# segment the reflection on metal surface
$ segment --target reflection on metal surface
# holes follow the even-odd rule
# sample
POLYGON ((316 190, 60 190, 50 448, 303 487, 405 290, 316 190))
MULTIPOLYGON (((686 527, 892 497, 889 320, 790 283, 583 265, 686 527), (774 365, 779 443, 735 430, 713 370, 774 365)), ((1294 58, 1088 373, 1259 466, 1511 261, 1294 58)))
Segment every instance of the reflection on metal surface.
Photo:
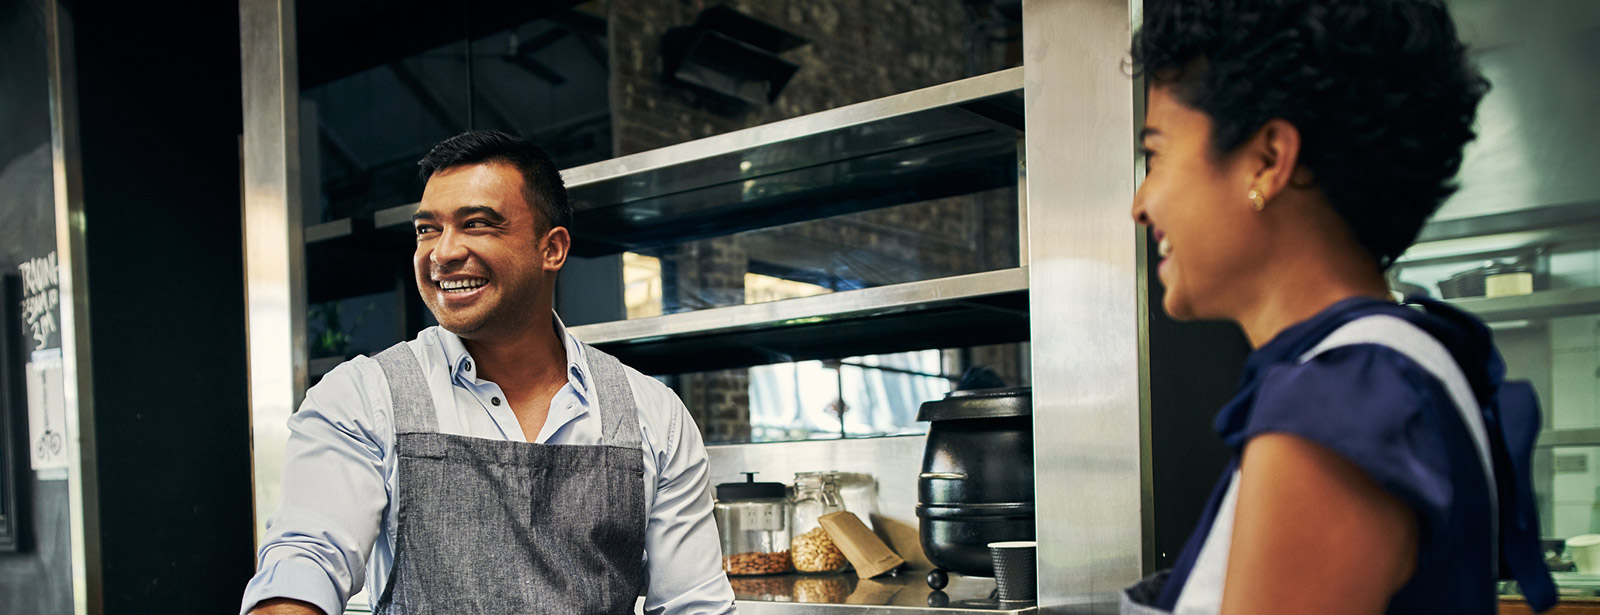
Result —
POLYGON ((305 344, 305 304, 298 131, 295 14, 293 0, 240 0, 240 17, 243 79, 244 211, 247 329, 253 457, 255 525, 257 544, 264 534, 266 518, 277 506, 284 452, 288 434, 286 423, 304 392, 307 375, 305 344))
POLYGON ((1488 322, 1545 319, 1600 313, 1600 287, 1540 291, 1525 295, 1500 297, 1450 299, 1450 303, 1475 315, 1488 322))
POLYGON ((800 615, 837 613, 843 615, 896 615, 910 612, 934 615, 1017 615, 1039 612, 1031 603, 1001 603, 990 597, 996 585, 992 579, 951 575, 949 585, 942 590, 930 590, 922 578, 926 570, 912 568, 896 575, 862 579, 849 572, 824 575, 789 575, 732 579, 740 613, 800 615))
POLYGON ((1026 338, 1027 268, 1017 268, 785 300, 573 327, 572 333, 587 343, 601 347, 646 373, 677 373, 790 361, 919 350, 930 346, 951 347, 1020 341, 1026 338))
POLYGON ((640 249, 868 209, 990 190, 1016 184, 1016 141, 1021 129, 1020 68, 986 75, 563 171, 575 210, 574 252, 582 257, 640 249))
POLYGON ((100 541, 86 539, 100 534, 97 466, 88 299, 88 288, 81 164, 79 148, 74 26, 70 12, 59 0, 46 0, 46 36, 51 124, 53 191, 60 294, 60 337, 62 346, 64 401, 67 412, 68 454, 69 546, 74 612, 78 615, 96 614, 103 611, 100 541))
POLYGON ((1028 125, 1028 216, 1033 379, 1040 604, 1048 608, 1077 603, 1084 612, 1116 613, 1115 593, 1141 576, 1143 544, 1141 477, 1140 285, 1141 236, 1128 215, 1135 185, 1135 83, 1124 67, 1130 43, 1130 6, 1126 0, 1059 0, 1024 2, 1024 62, 1028 125))

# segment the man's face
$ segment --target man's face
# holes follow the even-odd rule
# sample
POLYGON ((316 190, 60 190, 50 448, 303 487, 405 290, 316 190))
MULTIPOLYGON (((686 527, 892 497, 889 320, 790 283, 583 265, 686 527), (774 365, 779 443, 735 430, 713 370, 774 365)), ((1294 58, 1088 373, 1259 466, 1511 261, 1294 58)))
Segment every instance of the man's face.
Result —
POLYGON ((565 229, 544 230, 545 225, 524 197, 522 177, 513 166, 497 163, 458 166, 435 172, 428 181, 419 207, 413 218, 416 235, 414 266, 419 293, 442 327, 466 339, 482 339, 515 331, 540 309, 549 309, 544 293, 548 274, 554 275, 565 259, 564 244, 552 260, 552 237, 558 233, 565 239, 565 229))

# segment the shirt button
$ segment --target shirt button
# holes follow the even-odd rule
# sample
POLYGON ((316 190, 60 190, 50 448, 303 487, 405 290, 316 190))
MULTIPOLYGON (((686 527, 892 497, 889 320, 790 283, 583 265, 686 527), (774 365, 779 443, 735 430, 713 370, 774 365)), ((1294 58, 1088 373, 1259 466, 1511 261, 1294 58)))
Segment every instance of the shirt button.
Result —
POLYGON ((465 364, 463 365, 464 369, 469 371, 472 370, 472 364, 470 360, 463 363, 465 364))
POLYGON ((501 405, 501 401, 499 397, 492 397, 491 400, 492 405, 496 406, 500 406, 501 405))

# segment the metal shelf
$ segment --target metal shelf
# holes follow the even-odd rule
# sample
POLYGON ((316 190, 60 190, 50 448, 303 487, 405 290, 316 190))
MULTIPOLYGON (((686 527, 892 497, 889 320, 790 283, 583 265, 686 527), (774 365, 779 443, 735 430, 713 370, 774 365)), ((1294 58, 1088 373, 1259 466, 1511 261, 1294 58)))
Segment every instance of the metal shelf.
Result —
POLYGON ((574 254, 592 256, 647 248, 875 208, 995 189, 1017 185, 1019 140, 1023 133, 1022 68, 1016 68, 562 171, 574 208, 574 254))
POLYGON ((619 357, 626 363, 648 374, 671 374, 803 360, 1022 341, 1028 339, 1028 268, 1015 268, 801 298, 572 327, 574 336, 619 357))
POLYGON ((1559 447, 1594 446, 1600 446, 1600 428, 1588 427, 1584 428, 1550 429, 1543 431, 1538 438, 1537 446, 1542 448, 1559 447))
POLYGON ((1514 256, 1535 248, 1573 242, 1590 241, 1600 237, 1600 202, 1589 201, 1550 205, 1464 218, 1433 221, 1423 228, 1415 244, 1398 263, 1401 267, 1418 265, 1514 256))
POLYGON ((1448 300, 1452 304, 1476 315, 1487 322, 1496 322, 1518 320, 1540 320, 1560 317, 1600 313, 1600 287, 1540 291, 1526 295, 1488 298, 1465 298, 1448 300))

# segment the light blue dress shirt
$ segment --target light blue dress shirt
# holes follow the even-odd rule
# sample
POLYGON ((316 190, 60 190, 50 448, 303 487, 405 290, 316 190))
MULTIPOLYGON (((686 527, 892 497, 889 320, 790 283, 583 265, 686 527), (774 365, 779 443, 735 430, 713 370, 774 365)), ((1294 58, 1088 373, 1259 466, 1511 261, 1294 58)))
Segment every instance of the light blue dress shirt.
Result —
MULTIPOLYGON (((387 381, 376 361, 363 355, 338 366, 309 390, 298 412, 291 417, 279 509, 269 520, 266 536, 258 554, 259 569, 244 591, 242 614, 264 599, 283 597, 306 601, 333 615, 342 613, 347 600, 365 584, 374 603, 381 596, 394 560, 397 467, 393 446, 395 440, 387 381)), ((645 551, 646 612, 691 615, 732 613, 733 593, 721 566, 720 544, 712 516, 707 455, 700 434, 680 399, 663 384, 630 368, 626 372, 637 403, 644 459, 647 519, 645 551)), ((476 377, 476 366, 458 336, 433 326, 408 343, 427 377, 442 433, 498 440, 529 441, 497 384, 476 377)), ((583 348, 556 318, 555 327, 566 348, 568 381, 551 400, 548 417, 533 443, 597 446, 602 434, 583 348)))

